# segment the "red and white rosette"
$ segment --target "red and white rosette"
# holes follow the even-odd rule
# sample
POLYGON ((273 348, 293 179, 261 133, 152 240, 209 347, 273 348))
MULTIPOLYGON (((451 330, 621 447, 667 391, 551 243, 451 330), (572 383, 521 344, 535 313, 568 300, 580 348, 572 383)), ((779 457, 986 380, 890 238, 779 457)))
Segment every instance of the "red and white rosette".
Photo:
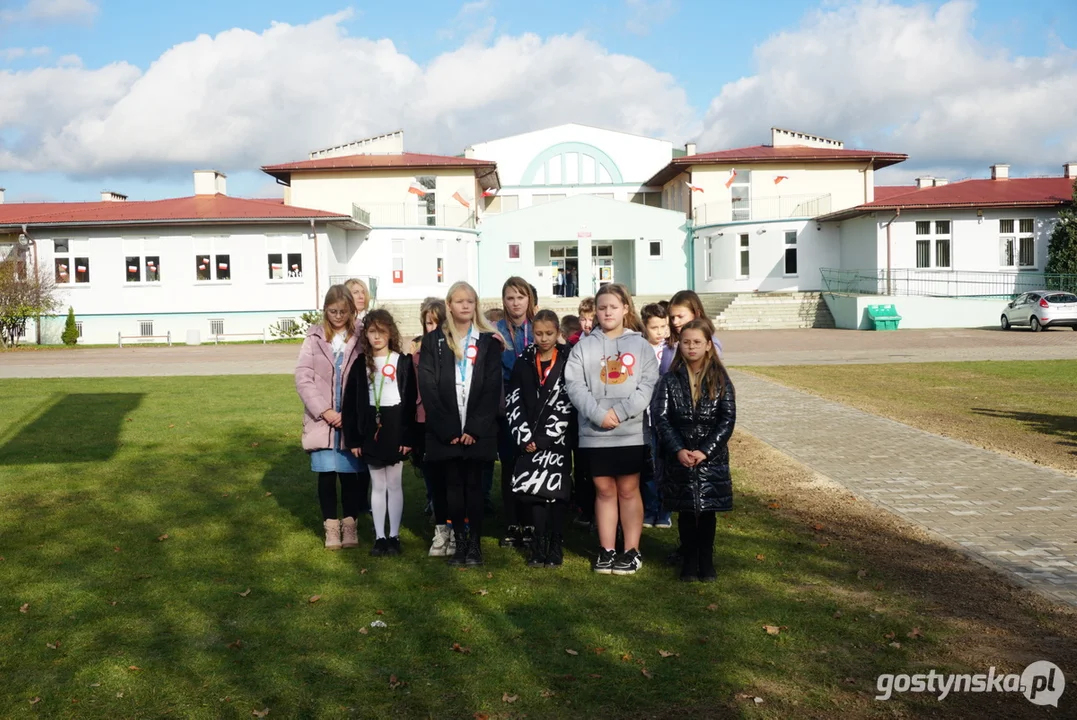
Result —
POLYGON ((624 370, 630 377, 634 374, 632 369, 636 362, 636 358, 630 353, 626 353, 621 356, 621 363, 624 370))
POLYGON ((474 365, 478 355, 478 349, 476 344, 472 344, 467 347, 465 354, 467 359, 474 365))
POLYGON ((382 375, 389 380, 395 382, 396 378, 396 367, 391 364, 386 364, 382 369, 382 375))

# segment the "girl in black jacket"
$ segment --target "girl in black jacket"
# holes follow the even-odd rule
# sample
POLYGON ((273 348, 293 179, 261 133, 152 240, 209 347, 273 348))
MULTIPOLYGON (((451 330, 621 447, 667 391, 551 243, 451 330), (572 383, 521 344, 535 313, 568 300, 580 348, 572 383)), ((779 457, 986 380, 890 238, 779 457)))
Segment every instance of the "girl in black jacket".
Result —
POLYGON ((497 460, 497 418, 502 390, 501 359, 502 345, 478 309, 477 293, 467 282, 457 282, 450 289, 446 299, 448 317, 442 327, 424 336, 421 343, 419 367, 419 387, 426 415, 426 458, 428 462, 444 462, 447 497, 457 549, 447 562, 453 565, 482 565, 483 561, 480 542, 484 508, 482 481, 483 463, 497 460))
POLYGON ((360 340, 362 352, 349 376, 344 398, 343 426, 346 444, 355 456, 363 458, 370 470, 372 489, 371 504, 376 540, 370 554, 377 556, 401 554, 399 532, 403 509, 402 473, 404 460, 414 443, 417 386, 410 356, 402 353, 399 331, 391 314, 385 310, 372 310, 365 318, 360 340), (387 513, 389 521, 388 538, 385 533, 385 522, 387 513))
POLYGON ((664 463, 664 475, 661 487, 665 511, 679 511, 678 523, 683 557, 681 580, 710 582, 716 579, 713 556, 717 512, 732 510, 732 488, 727 445, 734 429, 736 414, 734 389, 714 346, 712 325, 706 320, 693 320, 681 329, 679 347, 669 373, 660 380, 652 404, 652 415, 664 463))
POLYGON ((511 491, 516 498, 528 504, 535 526, 529 566, 556 568, 563 564, 563 529, 567 503, 571 493, 572 466, 571 451, 576 434, 576 413, 565 388, 564 371, 570 349, 567 345, 558 344, 559 326, 557 315, 551 310, 540 310, 532 321, 535 343, 527 346, 513 367, 506 396, 508 433, 517 456, 511 474, 511 491))

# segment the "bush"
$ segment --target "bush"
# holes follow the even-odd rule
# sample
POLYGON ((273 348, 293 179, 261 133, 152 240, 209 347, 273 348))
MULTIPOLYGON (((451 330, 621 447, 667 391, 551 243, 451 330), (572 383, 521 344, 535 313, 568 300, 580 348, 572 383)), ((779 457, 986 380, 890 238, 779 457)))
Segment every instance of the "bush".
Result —
POLYGON ((74 312, 72 307, 69 307, 64 329, 61 336, 62 341, 65 345, 72 346, 76 345, 78 341, 78 331, 74 312))

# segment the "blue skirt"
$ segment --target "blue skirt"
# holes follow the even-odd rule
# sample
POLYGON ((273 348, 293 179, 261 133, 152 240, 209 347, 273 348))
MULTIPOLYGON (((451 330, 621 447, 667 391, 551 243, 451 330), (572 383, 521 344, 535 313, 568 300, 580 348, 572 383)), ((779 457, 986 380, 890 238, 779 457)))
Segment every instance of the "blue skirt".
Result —
POLYGON ((310 453, 311 459, 311 470, 315 472, 360 473, 366 470, 365 465, 361 459, 354 456, 351 452, 332 449, 322 449, 310 453))

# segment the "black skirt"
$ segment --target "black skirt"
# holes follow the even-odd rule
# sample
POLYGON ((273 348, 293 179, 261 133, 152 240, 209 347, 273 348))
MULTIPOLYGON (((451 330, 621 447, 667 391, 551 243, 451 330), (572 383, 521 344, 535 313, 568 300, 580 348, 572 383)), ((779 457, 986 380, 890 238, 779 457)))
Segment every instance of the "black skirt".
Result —
POLYGON ((592 478, 599 476, 613 477, 643 473, 646 455, 646 445, 637 446, 619 446, 584 449, 589 473, 592 478))

